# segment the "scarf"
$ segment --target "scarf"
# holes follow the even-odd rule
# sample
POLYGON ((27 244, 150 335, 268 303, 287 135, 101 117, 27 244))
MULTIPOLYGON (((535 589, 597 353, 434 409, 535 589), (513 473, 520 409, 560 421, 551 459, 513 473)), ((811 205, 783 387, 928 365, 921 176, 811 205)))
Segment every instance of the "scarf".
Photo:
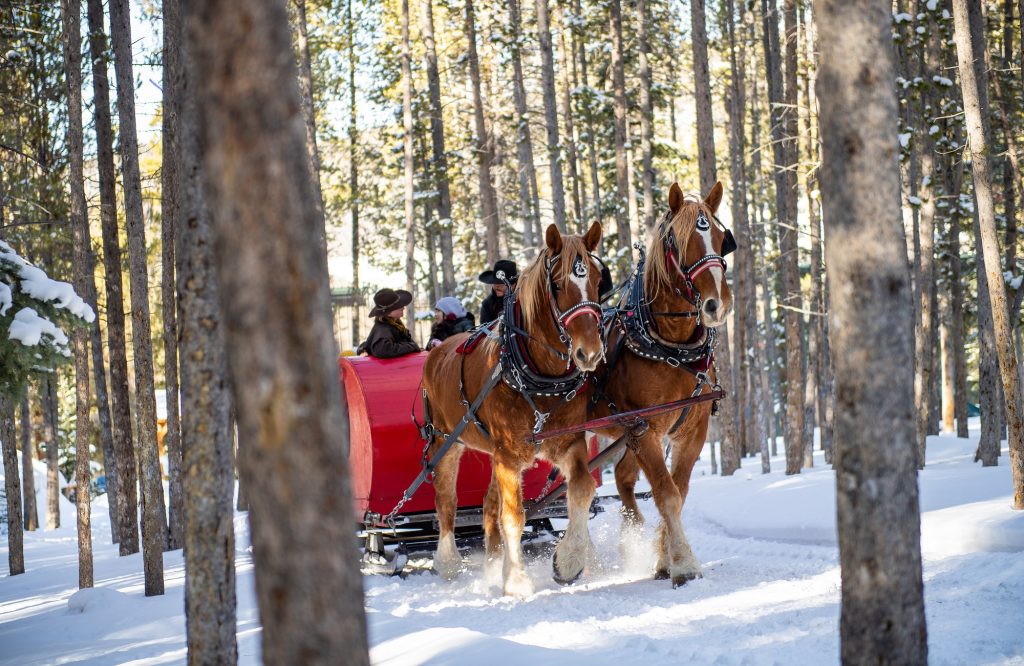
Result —
POLYGON ((390 318, 392 317, 383 316, 376 319, 379 321, 395 328, 404 336, 411 339, 411 334, 407 328, 400 319, 390 318))

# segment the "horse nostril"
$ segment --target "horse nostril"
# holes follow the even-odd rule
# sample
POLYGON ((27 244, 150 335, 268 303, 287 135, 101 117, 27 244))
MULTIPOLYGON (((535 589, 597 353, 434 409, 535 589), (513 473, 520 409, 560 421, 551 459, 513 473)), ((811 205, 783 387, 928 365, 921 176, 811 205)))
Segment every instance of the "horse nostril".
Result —
POLYGON ((586 362, 586 356, 582 349, 578 348, 575 352, 575 357, 577 362, 582 364, 586 362))
POLYGON ((719 303, 717 299, 709 299, 705 301, 704 308, 705 313, 712 315, 718 311, 719 307, 719 303))

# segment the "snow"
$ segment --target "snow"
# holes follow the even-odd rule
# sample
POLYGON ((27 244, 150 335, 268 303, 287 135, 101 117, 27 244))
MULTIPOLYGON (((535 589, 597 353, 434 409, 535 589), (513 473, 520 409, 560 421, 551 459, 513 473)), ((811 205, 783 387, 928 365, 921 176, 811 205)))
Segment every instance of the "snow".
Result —
MULTIPOLYGON (((834 473, 817 454, 814 467, 796 476, 784 476, 782 457, 773 460, 773 473, 761 476, 759 459, 743 459, 744 467, 732 477, 711 476, 706 451, 695 470, 684 515, 689 540, 703 563, 704 577, 679 589, 650 578, 656 512, 650 499, 640 503, 647 520, 644 543, 619 550, 619 517, 612 508, 589 522, 599 561, 576 585, 561 588, 550 579, 550 551, 528 556, 529 570, 538 590, 521 601, 500 597, 498 582, 485 575, 478 554, 471 554, 466 572, 452 584, 428 574, 400 578, 364 577, 372 662, 389 665, 487 663, 491 666, 547 664, 819 664, 838 663, 839 573, 836 542, 834 473)), ((977 439, 976 426, 969 441, 949 435, 928 438, 928 465, 920 474, 924 574, 930 660, 934 664, 1024 664, 1024 639, 1019 619, 1024 589, 1024 513, 1012 511, 1007 447, 997 467, 984 468, 972 461, 977 439)), ((74 513, 60 530, 26 534, 26 575, 0 580, 0 663, 167 664, 185 663, 181 551, 164 554, 167 593, 162 597, 144 598, 141 555, 119 558, 110 538, 105 496, 93 504, 96 589, 78 592, 74 513)), ((259 664, 259 628, 246 514, 235 516, 240 664, 259 664)), ((0 577, 6 573, 5 542, 0 548, 0 577)), ((607 474, 603 493, 615 492, 607 474)))
POLYGON ((931 79, 938 85, 944 87, 953 87, 953 81, 947 77, 936 75, 931 79))
POLYGON ((8 311, 13 304, 13 297, 11 289, 6 283, 0 282, 0 316, 6 315, 8 311))
POLYGON ((916 207, 922 205, 922 201, 919 197, 911 195, 906 198, 909 204, 916 207))
POLYGON ((52 302, 57 308, 66 310, 77 317, 89 323, 95 321, 95 314, 91 307, 80 298, 69 283, 51 279, 40 269, 30 264, 14 251, 7 243, 0 241, 0 261, 15 266, 20 280, 20 290, 32 297, 45 302, 52 302))
POLYGON ((909 131, 898 135, 899 142, 901 146, 904 150, 908 149, 912 135, 909 131))
POLYGON ((904 22, 910 22, 914 19, 911 14, 904 12, 893 14, 893 19, 894 23, 898 25, 904 22))
POLYGON ((927 0, 926 6, 929 12, 930 11, 935 11, 937 7, 938 3, 938 0, 927 0))
POLYGON ((27 346, 35 346, 41 343, 44 335, 52 342, 55 349, 64 356, 70 357, 71 353, 68 345, 69 339, 54 323, 40 316, 34 308, 24 307, 16 313, 10 325, 8 334, 9 339, 18 341, 27 346))

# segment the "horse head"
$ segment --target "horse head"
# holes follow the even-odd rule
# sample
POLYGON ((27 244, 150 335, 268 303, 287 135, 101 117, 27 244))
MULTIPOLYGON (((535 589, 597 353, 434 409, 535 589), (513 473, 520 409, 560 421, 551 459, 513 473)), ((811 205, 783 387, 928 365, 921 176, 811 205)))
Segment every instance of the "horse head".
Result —
POLYGON ((550 318, 553 334, 558 340, 551 340, 551 347, 566 347, 569 358, 582 371, 593 371, 604 356, 604 343, 601 333, 601 311, 597 296, 602 270, 592 255, 600 242, 602 231, 599 222, 594 222, 585 235, 562 235, 554 223, 548 227, 546 233, 546 248, 522 274, 517 287, 527 325, 540 323, 543 318, 550 318))
POLYGON ((729 285, 725 278, 726 265, 725 256, 736 249, 736 242, 731 232, 723 226, 716 216, 723 194, 723 186, 717 181, 703 201, 685 197, 677 183, 673 183, 669 191, 669 209, 658 229, 658 236, 651 245, 648 279, 659 285, 668 285, 680 296, 692 305, 704 326, 713 328, 722 325, 732 307, 732 297, 729 285))

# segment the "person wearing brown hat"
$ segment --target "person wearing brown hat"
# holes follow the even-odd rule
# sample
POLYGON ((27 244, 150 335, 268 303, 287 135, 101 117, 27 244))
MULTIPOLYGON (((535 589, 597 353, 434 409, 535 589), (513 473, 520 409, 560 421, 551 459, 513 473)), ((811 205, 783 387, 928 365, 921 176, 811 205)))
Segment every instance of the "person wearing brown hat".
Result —
POLYGON ((408 354, 419 352, 419 348, 401 319, 403 309, 412 301, 412 295, 409 291, 384 288, 375 293, 373 299, 375 304, 368 314, 376 320, 367 338, 359 347, 357 352, 379 358, 393 358, 408 354))
POLYGON ((478 281, 491 285, 491 292, 482 302, 480 312, 480 324, 486 324, 496 319, 502 314, 504 297, 507 290, 505 279, 514 286, 518 277, 517 267, 515 263, 509 260, 497 260, 492 270, 485 271, 479 275, 478 281))

